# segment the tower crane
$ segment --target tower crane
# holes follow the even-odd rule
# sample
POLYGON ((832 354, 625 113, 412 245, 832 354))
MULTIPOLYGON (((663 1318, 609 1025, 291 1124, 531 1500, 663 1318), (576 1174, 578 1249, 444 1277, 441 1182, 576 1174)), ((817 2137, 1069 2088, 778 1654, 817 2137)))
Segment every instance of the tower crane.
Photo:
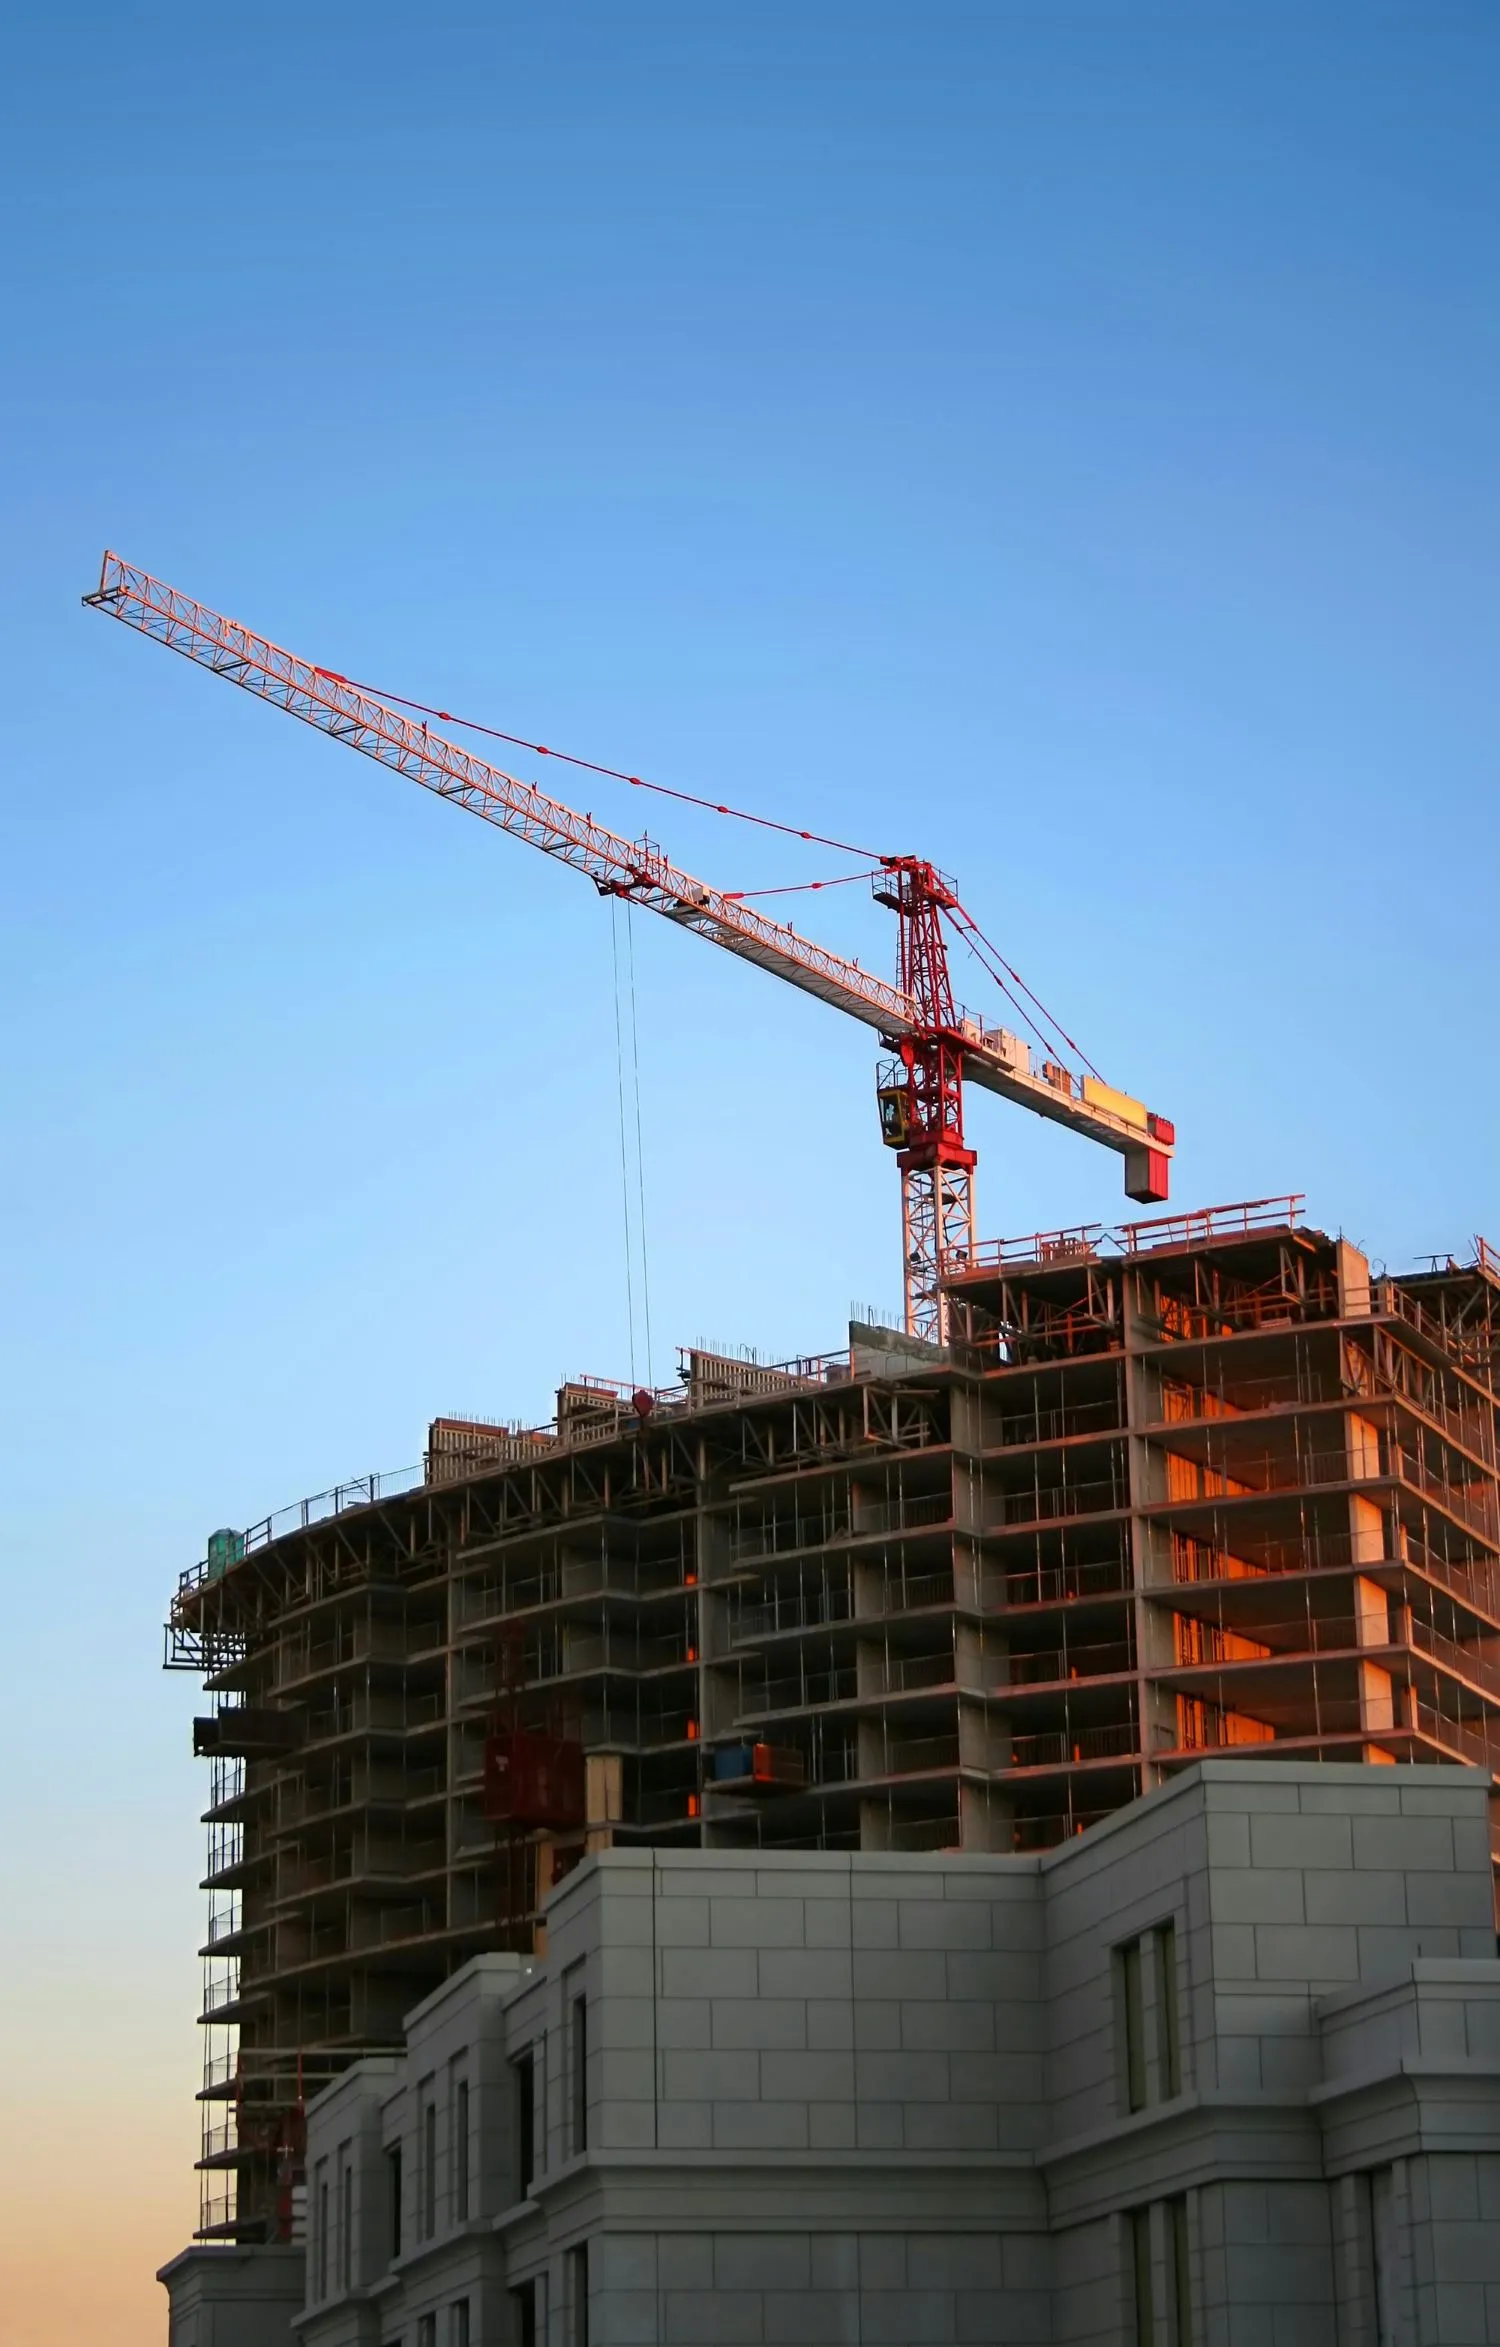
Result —
POLYGON ((98 588, 82 601, 585 874, 602 893, 641 905, 874 1028, 888 1054, 877 1075, 881 1132, 900 1168, 906 1327, 915 1336, 941 1341, 948 1333, 943 1274, 973 1256, 975 1151, 964 1140, 964 1085, 972 1082, 1122 1155, 1126 1193, 1142 1203, 1166 1200, 1175 1128, 1128 1095, 1045 1054, 1037 1065, 1029 1045, 1005 1028, 987 1028, 957 1005, 949 966, 948 929, 966 939, 1003 987, 995 953, 943 874, 917 855, 889 854, 873 858, 873 892, 898 918, 897 978, 893 984, 755 909, 741 892, 714 889, 674 865, 648 836, 631 841, 461 747, 344 676, 300 658, 107 551, 98 588))

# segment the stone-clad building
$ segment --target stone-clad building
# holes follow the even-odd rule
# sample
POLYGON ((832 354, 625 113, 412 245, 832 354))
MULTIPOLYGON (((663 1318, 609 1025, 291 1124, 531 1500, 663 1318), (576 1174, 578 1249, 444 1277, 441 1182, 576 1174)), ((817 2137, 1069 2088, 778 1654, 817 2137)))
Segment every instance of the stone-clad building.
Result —
POLYGON ((308 2347, 828 2347, 1121 2347, 1456 2347, 1500 2339, 1500 2024, 1487 1777, 1476 1770, 1241 1760, 1208 1762, 1056 1851, 1032 1855, 606 1851, 552 1894, 545 1957, 479 1956, 408 2016, 405 2055, 361 2061, 310 2106, 308 2252, 287 2248, 195 2248, 167 2269, 175 2347, 246 2347, 290 2333, 308 2347))

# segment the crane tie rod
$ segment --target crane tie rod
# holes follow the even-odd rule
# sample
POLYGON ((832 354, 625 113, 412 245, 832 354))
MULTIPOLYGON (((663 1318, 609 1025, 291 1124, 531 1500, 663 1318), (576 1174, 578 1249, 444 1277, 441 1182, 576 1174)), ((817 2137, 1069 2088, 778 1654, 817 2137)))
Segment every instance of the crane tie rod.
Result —
MULTIPOLYGON (((950 915, 976 957, 1013 1001, 1017 999, 995 969, 986 964, 985 953, 993 957, 1014 984, 1097 1079, 1100 1073, 1083 1049, 1039 999, 1025 981, 988 937, 962 904, 955 902, 950 915)), ((1017 1003, 1028 1024, 1033 1024, 1023 1006, 1017 1003)), ((1049 1043, 1047 1049, 1057 1048, 1049 1043)))
POLYGON ((393 704, 524 749, 536 755, 558 759, 572 767, 610 779, 813 844, 819 844, 881 864, 886 861, 880 853, 658 783, 572 754, 373 686, 315 665, 315 672, 381 702, 393 704))

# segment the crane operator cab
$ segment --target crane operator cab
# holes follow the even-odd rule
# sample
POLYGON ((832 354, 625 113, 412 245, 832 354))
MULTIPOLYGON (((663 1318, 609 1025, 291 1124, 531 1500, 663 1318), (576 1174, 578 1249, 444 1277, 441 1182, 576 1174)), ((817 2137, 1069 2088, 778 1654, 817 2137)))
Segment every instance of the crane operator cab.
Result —
POLYGON ((898 1067, 882 1071, 876 1090, 882 1141, 888 1148, 901 1149, 907 1146, 911 1137, 910 1090, 905 1071, 898 1067))

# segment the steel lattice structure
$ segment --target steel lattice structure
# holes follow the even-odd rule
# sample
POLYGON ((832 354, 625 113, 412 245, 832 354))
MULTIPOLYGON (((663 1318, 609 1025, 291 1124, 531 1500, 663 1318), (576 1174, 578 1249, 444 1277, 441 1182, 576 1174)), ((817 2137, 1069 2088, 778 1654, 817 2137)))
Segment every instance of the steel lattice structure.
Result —
POLYGON ((963 913, 955 892, 931 864, 910 856, 883 856, 874 892, 900 919, 898 981, 891 983, 675 866, 648 836, 631 841, 393 708, 339 673, 304 660, 111 553, 105 553, 99 586, 84 602, 588 876, 600 892, 644 906, 874 1028, 899 1061, 881 1077, 882 1137, 898 1151, 902 1177, 904 1286, 910 1332, 941 1341, 947 1334, 942 1272, 969 1261, 974 1245, 973 1152, 963 1141, 963 1083, 970 1080, 1124 1155, 1128 1195, 1148 1202, 1166 1198, 1174 1128, 1130 1097, 1048 1059, 1035 1072, 1026 1046, 962 1013, 954 1001, 943 916, 963 913))

